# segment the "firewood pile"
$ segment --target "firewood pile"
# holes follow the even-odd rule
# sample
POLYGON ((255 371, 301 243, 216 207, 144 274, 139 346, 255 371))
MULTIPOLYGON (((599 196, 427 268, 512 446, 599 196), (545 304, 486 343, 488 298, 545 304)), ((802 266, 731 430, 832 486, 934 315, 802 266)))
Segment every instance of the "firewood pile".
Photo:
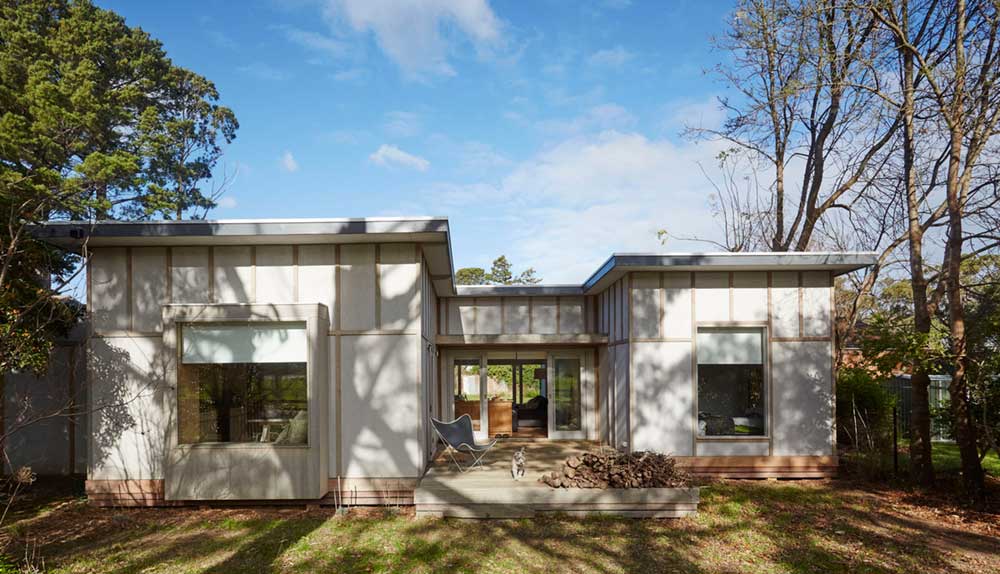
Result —
POLYGON ((542 475, 539 481, 553 488, 664 488, 685 486, 689 479, 688 475, 677 467, 673 458, 663 454, 651 452, 622 453, 612 449, 599 450, 568 458, 561 470, 542 475))

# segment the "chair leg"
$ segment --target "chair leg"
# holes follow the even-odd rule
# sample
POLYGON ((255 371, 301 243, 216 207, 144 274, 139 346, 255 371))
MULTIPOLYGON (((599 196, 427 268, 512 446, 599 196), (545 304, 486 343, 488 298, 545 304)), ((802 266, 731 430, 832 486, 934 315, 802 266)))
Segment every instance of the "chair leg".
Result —
POLYGON ((464 473, 471 469, 471 466, 467 466, 466 468, 463 468, 454 455, 454 449, 447 445, 446 449, 452 461, 461 473, 464 473))
POLYGON ((482 461, 483 461, 485 457, 489 450, 487 450, 482 452, 479 456, 474 458, 474 461, 472 465, 473 467, 477 466, 481 469, 483 469, 482 461))

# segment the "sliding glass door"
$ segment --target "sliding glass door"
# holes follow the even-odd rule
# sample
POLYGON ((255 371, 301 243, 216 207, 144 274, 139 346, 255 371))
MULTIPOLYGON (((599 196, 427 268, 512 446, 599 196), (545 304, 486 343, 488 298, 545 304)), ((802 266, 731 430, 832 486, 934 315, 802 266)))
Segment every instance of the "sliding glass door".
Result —
POLYGON ((548 363, 549 375, 549 438, 586 438, 585 425, 585 406, 590 402, 585 400, 583 380, 583 354, 575 351, 551 352, 548 363))
POLYGON ((471 419, 474 432, 477 438, 485 438, 488 434, 488 417, 484 415, 484 407, 486 403, 483 399, 486 393, 485 387, 486 383, 485 370, 482 364, 482 357, 480 353, 466 353, 454 353, 450 358, 451 370, 451 377, 450 384, 453 396, 454 419, 468 414, 471 419))

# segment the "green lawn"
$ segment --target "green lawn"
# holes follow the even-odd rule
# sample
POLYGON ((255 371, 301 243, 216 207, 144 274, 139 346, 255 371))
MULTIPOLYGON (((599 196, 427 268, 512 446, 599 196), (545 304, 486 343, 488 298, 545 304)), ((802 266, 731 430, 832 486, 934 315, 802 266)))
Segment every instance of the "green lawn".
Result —
POLYGON ((960 510, 950 509, 943 515, 896 494, 868 491, 840 481, 735 481, 705 486, 698 516, 679 520, 578 519, 472 520, 414 519, 408 510, 378 509, 339 516, 327 509, 156 509, 124 510, 91 508, 78 498, 27 501, 1 531, 9 556, 24 557, 24 545, 37 550, 48 571, 60 573, 99 572, 113 574, 148 572, 176 573, 329 572, 519 572, 552 574, 563 572, 744 572, 748 573, 913 572, 1000 571, 996 525, 980 515, 959 518, 960 510))
MULTIPOLYGON (((961 468, 961 463, 960 454, 957 445, 950 443, 944 443, 938 442, 932 444, 932 454, 935 470, 946 472, 958 472, 961 468)), ((1000 459, 995 452, 991 451, 982 461, 983 468, 987 475, 1000 478, 1000 459)))

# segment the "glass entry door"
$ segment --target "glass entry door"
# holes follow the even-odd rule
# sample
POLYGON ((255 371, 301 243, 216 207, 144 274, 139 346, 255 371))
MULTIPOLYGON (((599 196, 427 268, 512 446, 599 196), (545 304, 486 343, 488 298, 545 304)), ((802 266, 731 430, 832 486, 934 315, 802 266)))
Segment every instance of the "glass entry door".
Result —
POLYGON ((551 353, 548 361, 549 379, 549 438, 586 438, 584 421, 585 411, 583 387, 582 383, 583 363, 582 354, 568 350, 567 352, 551 353))
POLYGON ((488 434, 488 419, 483 413, 486 403, 483 399, 485 394, 485 371, 482 367, 482 358, 478 353, 472 356, 456 356, 451 359, 451 386, 454 398, 454 419, 466 414, 470 415, 475 436, 479 438, 485 438, 488 434))

